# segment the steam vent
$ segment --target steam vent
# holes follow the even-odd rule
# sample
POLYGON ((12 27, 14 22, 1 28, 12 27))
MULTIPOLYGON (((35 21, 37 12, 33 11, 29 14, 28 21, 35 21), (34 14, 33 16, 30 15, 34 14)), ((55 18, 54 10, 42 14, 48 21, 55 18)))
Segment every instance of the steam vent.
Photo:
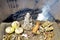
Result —
POLYGON ((60 0, 0 0, 0 40, 60 40, 60 0))

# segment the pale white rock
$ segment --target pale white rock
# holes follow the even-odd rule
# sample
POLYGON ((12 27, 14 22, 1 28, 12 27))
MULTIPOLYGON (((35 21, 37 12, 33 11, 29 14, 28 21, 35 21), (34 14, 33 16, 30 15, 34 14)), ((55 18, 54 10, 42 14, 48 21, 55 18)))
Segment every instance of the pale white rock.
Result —
POLYGON ((27 34, 23 34, 20 36, 28 37, 28 35, 27 34))
POLYGON ((30 18, 30 13, 27 13, 24 19, 24 23, 23 23, 22 27, 27 30, 30 30, 32 26, 32 18, 30 18))

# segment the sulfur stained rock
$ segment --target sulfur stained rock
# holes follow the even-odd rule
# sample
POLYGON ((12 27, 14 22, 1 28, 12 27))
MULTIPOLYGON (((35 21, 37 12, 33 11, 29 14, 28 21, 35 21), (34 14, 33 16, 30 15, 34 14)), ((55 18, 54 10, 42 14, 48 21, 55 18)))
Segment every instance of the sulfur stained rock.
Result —
POLYGON ((42 26, 43 28, 48 27, 54 24, 48 21, 47 21, 43 23, 42 26))
POLYGON ((54 35, 54 33, 52 32, 46 32, 45 34, 44 32, 45 40, 52 40, 52 39, 54 35))
POLYGON ((21 40, 21 36, 19 35, 18 34, 15 38, 15 40, 21 40))
POLYGON ((14 32, 14 28, 10 27, 7 27, 5 30, 6 33, 13 33, 14 32))
POLYGON ((17 40, 21 40, 20 36, 19 35, 17 40))
POLYGON ((7 36, 5 35, 3 35, 3 39, 1 40, 7 40, 7 36))
POLYGON ((48 31, 54 30, 55 29, 51 26, 52 27, 45 27, 45 30, 48 31))
POLYGON ((12 34, 7 34, 6 36, 5 34, 3 40, 21 40, 21 36, 20 35, 12 34))
POLYGON ((39 29, 36 33, 36 34, 40 34, 40 33, 39 29))
POLYGON ((43 27, 41 26, 40 25, 39 30, 40 32, 44 32, 45 31, 43 27))
POLYGON ((19 27, 20 28, 16 28, 15 31, 16 34, 21 34, 23 32, 23 28, 19 27))
POLYGON ((18 21, 14 21, 14 23, 13 21, 11 25, 12 27, 12 28, 16 29, 17 28, 21 25, 20 24, 18 21))

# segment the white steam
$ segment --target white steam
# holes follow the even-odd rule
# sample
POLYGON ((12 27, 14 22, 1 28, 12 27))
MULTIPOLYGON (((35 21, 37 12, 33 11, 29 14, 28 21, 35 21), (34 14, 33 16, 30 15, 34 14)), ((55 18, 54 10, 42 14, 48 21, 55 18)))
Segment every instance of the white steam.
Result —
POLYGON ((37 19, 37 20, 44 21, 48 20, 49 16, 50 16, 48 12, 49 12, 51 7, 56 3, 59 1, 57 0, 49 0, 51 1, 47 0, 49 1, 46 0, 46 3, 43 5, 42 9, 42 13, 39 13, 37 19))

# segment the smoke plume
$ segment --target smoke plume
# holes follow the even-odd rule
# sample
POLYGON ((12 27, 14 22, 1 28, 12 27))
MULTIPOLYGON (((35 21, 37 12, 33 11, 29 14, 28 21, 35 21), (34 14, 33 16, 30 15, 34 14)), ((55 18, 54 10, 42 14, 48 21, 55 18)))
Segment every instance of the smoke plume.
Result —
MULTIPOLYGON (((37 20, 43 21, 47 20, 52 16, 47 12, 49 12, 52 6, 56 4, 59 0, 46 0, 46 1, 41 10, 42 10, 42 13, 38 14, 37 20)), ((52 17, 52 19, 53 19, 53 18, 52 17)))

